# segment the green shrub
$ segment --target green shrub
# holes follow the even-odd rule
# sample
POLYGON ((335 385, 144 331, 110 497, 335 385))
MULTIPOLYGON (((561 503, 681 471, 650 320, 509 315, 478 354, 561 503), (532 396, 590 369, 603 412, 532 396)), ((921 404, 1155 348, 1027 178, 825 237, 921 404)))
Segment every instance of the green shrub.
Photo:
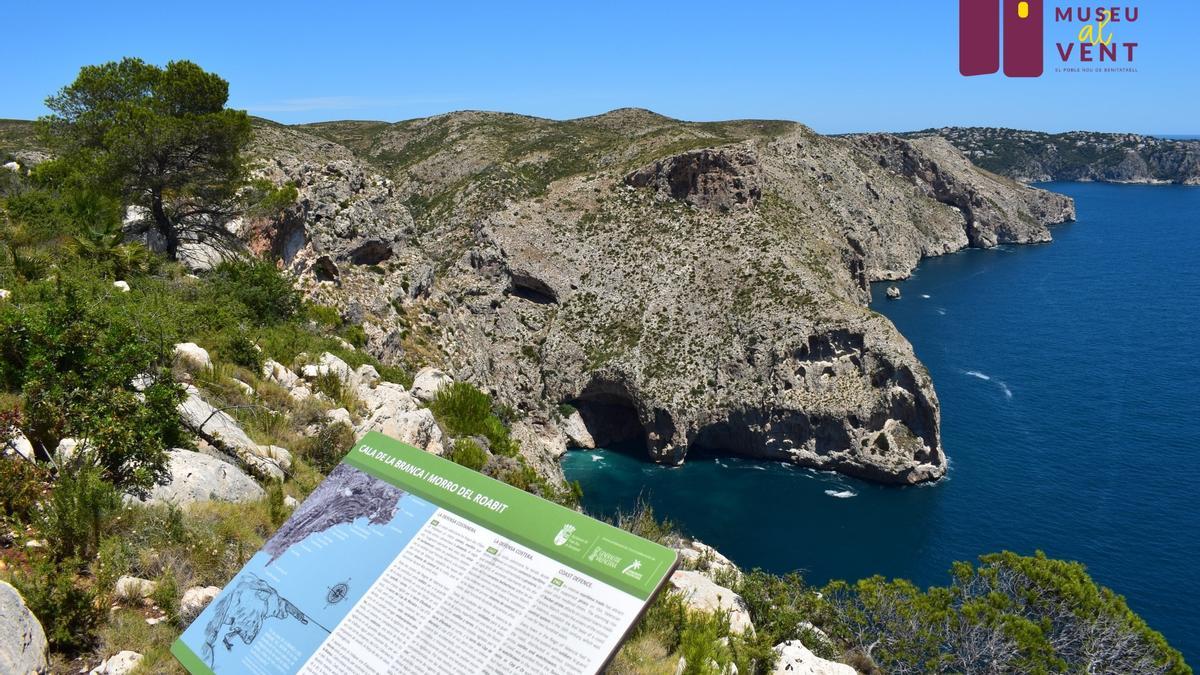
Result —
POLYGON ((355 441, 354 432, 347 425, 340 423, 333 424, 325 423, 321 427, 319 432, 314 436, 304 438, 295 449, 298 455, 323 474, 329 473, 344 457, 355 441))
POLYGON ((184 399, 182 388, 168 377, 161 336, 147 332, 142 322, 128 311, 127 299, 112 297, 110 281, 65 276, 57 280, 28 285, 22 302, 0 304, 0 388, 22 392, 24 403, 24 431, 36 448, 54 448, 62 437, 73 437, 96 449, 96 458, 107 479, 122 490, 141 495, 167 476, 165 449, 188 443, 175 406, 184 399), (150 380, 140 393, 131 383, 148 375, 150 380))
POLYGON ((724 675, 729 672, 733 660, 728 644, 721 642, 721 638, 728 636, 728 617, 722 613, 712 614, 705 612, 690 612, 680 636, 679 650, 686 663, 683 673, 687 675, 724 675))
POLYGON ((42 513, 41 530, 48 540, 55 559, 60 561, 76 557, 89 560, 98 549, 101 537, 109 520, 121 506, 120 492, 103 479, 100 470, 85 463, 72 472, 60 476, 42 513))
POLYGON ((456 463, 476 471, 482 470, 488 461, 488 454, 480 445, 470 438, 459 438, 455 443, 449 458, 456 463))
POLYGON ((279 322, 296 316, 301 306, 300 296, 293 288, 290 280, 280 272, 274 264, 264 261, 229 261, 221 264, 213 272, 208 281, 210 292, 216 298, 236 302, 246 309, 246 319, 259 325, 266 325, 279 322))
POLYGON ((283 487, 281 483, 276 481, 269 484, 266 494, 268 516, 271 523, 278 528, 287 518, 289 514, 284 502, 285 498, 283 487))
POLYGON ((467 382, 455 382, 439 390, 430 407, 441 425, 450 433, 457 436, 483 436, 487 438, 493 454, 514 458, 519 452, 518 444, 512 440, 508 429, 493 411, 492 398, 467 382))
POLYGON ((360 349, 367 345, 368 338, 364 328, 360 325, 355 325, 349 326, 342 330, 342 337, 355 347, 360 349))
POLYGON ((978 566, 957 562, 952 571, 952 585, 921 590, 909 582, 875 577, 850 584, 835 581, 823 590, 831 612, 830 634, 853 651, 870 655, 884 671, 946 673, 969 672, 1050 672, 1191 673, 1181 654, 1128 608, 1123 598, 1095 584, 1080 563, 1049 559, 1040 553, 1031 557, 1007 552, 982 556, 978 566))
POLYGON ((486 394, 467 382, 455 382, 441 388, 429 406, 442 426, 451 434, 460 435, 484 435, 486 422, 491 415, 491 398, 486 394))
POLYGON ((46 561, 36 561, 27 572, 16 575, 13 579, 13 583, 43 627, 49 644, 56 650, 71 653, 85 649, 94 643, 96 631, 102 620, 102 610, 97 606, 95 593, 77 582, 74 571, 80 564, 78 560, 68 560, 59 565, 46 561))
POLYGON ((128 541, 122 536, 108 536, 102 539, 97 553, 95 562, 91 569, 98 591, 105 594, 112 592, 118 579, 129 572, 134 558, 134 552, 128 541))
POLYGON ((168 568, 159 577, 150 598, 162 611, 166 613, 170 621, 177 624, 179 620, 180 590, 174 571, 168 568))
POLYGON ((248 369, 253 373, 257 374, 261 372, 265 359, 262 352, 251 337, 244 332, 240 331, 230 334, 219 350, 219 355, 230 362, 248 369))

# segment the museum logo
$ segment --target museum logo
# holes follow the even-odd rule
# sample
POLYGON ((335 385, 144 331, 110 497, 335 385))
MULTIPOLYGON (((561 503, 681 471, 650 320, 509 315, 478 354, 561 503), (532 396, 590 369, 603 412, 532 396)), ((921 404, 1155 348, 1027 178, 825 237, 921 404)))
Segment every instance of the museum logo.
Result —
MULTIPOLYGON (((1002 67, 1007 77, 1040 77, 1045 69, 1046 38, 1045 34, 1046 8, 1043 0, 959 0, 959 63, 961 75, 968 76, 995 74, 1002 67)), ((1081 6, 1055 6, 1053 10, 1054 42, 1057 61, 1054 72, 1137 72, 1134 65, 1138 43, 1117 37, 1118 27, 1136 24, 1140 17, 1140 8, 1136 6, 1085 7, 1081 6)))

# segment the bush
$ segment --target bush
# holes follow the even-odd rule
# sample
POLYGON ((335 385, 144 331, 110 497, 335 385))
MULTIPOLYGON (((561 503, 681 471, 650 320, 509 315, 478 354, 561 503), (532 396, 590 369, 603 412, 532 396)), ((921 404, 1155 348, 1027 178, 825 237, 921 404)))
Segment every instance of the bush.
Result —
POLYGON ((355 441, 354 432, 347 425, 340 423, 331 424, 327 423, 321 427, 319 432, 314 436, 303 439, 296 448, 297 454, 323 474, 329 473, 344 457, 355 441))
POLYGON ((219 350, 219 355, 232 363, 245 368, 256 374, 261 373, 265 359, 262 352, 252 339, 245 332, 239 331, 228 336, 219 350))
POLYGON ((89 560, 98 549, 101 537, 110 518, 120 508, 121 500, 120 493, 110 484, 104 480, 99 469, 89 465, 83 465, 71 473, 60 476, 46 505, 41 524, 41 530, 48 540, 55 559, 61 561, 75 557, 89 560))
POLYGON ((301 306, 300 296, 293 288, 290 280, 281 273, 274 264, 264 261, 230 261, 223 263, 215 269, 209 280, 210 292, 217 298, 234 301, 246 308, 246 319, 259 325, 267 325, 280 322, 296 316, 301 306))
POLYGON ((449 458, 456 463, 476 471, 482 470, 488 461, 488 453, 471 438, 461 438, 456 441, 449 458))
POLYGON ((78 584, 73 570, 81 564, 76 560, 68 560, 59 566, 47 561, 35 562, 27 572, 14 576, 13 583, 43 627, 50 646, 59 651, 76 652, 89 647, 95 641, 95 633, 102 619, 102 610, 97 607, 95 592, 78 584))
POLYGON ((872 659, 885 671, 944 673, 973 672, 1052 672, 1191 673, 1181 654, 1128 608, 1123 598, 1095 584, 1080 563, 1047 559, 1041 552, 1031 558, 1007 552, 980 557, 980 566, 957 562, 952 571, 952 585, 922 591, 906 581, 873 577, 852 585, 836 581, 823 590, 832 611, 831 634, 855 651, 872 659))
POLYGON ((430 407, 441 425, 451 434, 462 436, 483 436, 488 439, 493 454, 514 458, 519 452, 519 446, 512 440, 508 429, 494 412, 491 397, 467 382, 455 382, 439 390, 430 407))
POLYGON ((0 456, 0 490, 0 515, 13 518, 20 523, 29 522, 34 515, 36 507, 46 489, 48 475, 46 471, 34 463, 13 454, 12 456, 0 456))
POLYGON ((122 299, 111 300, 111 284, 93 279, 70 277, 30 284, 21 303, 0 304, 0 386, 10 391, 21 391, 24 398, 24 430, 35 448, 53 449, 61 438, 72 437, 95 449, 96 459, 107 479, 122 490, 142 495, 167 476, 165 449, 187 444, 176 408, 183 399, 183 389, 168 377, 160 336, 147 333, 140 322, 128 313, 122 299), (131 383, 148 375, 150 380, 139 393, 131 383))

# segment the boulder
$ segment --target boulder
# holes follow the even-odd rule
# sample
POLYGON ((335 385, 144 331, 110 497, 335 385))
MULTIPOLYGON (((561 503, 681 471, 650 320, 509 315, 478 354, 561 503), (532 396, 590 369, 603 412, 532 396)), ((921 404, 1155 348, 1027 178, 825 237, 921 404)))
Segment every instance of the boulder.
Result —
POLYGON ((857 671, 853 667, 821 658, 814 654, 798 640, 792 640, 776 645, 773 649, 779 655, 772 675, 857 675, 857 671))
POLYGON ((157 587, 157 582, 141 578, 126 575, 119 578, 116 583, 114 588, 114 592, 117 597, 126 600, 140 600, 148 597, 153 594, 157 587))
POLYGON ((176 362, 192 369, 207 369, 213 367, 209 353, 203 348, 192 342, 179 343, 174 346, 174 357, 176 362))
POLYGON ((277 384, 289 390, 295 387, 299 384, 300 379, 298 375, 282 364, 271 359, 267 359, 264 363, 262 369, 262 375, 264 379, 277 384))
POLYGON ((231 378, 232 382, 236 386, 248 397, 253 397, 255 394, 255 390, 251 385, 236 378, 231 378))
POLYGON ((431 411, 425 408, 410 410, 402 410, 389 406, 379 407, 361 424, 355 430, 359 437, 370 431, 376 431, 437 455, 443 454, 443 435, 431 411))
POLYGON ((18 172, 21 170, 21 166, 18 162, 14 161, 10 161, 3 164, 3 168, 14 172, 18 172))
POLYGON ((673 573, 670 579, 671 586, 682 594, 688 606, 694 609, 707 612, 724 611, 728 613, 731 633, 741 633, 754 630, 747 605, 741 597, 730 589, 715 584, 708 576, 701 572, 685 570, 680 570, 673 573))
POLYGON ((899 288, 895 286, 889 286, 886 291, 886 297, 891 300, 901 299, 901 293, 899 288))
POLYGON ((44 672, 47 668, 47 640, 41 624, 29 609, 16 589, 4 581, 0 581, 0 672, 20 674, 35 672, 44 672))
POLYGON ((258 501, 266 495, 263 488, 253 479, 236 466, 210 455, 183 449, 168 450, 171 479, 166 485, 156 485, 144 501, 150 504, 170 503, 178 506, 207 501, 220 501, 242 503, 258 501))
POLYGON ((131 289, 129 284, 123 280, 118 280, 113 283, 114 287, 122 292, 130 292, 131 289))
POLYGON ((178 407, 184 424, 199 436, 217 448, 233 455, 253 474, 263 479, 282 480, 286 469, 290 468, 290 455, 286 450, 272 446, 260 446, 254 442, 230 415, 215 408, 201 397, 197 388, 188 384, 185 388, 188 397, 178 407))
POLYGON ((11 291, 4 289, 0 289, 0 300, 6 300, 11 297, 11 291))
POLYGON ((184 625, 190 624, 221 591, 220 587, 214 586, 202 587, 198 586, 187 589, 181 597, 179 612, 180 622, 184 625))
POLYGON ((127 675, 133 672, 144 658, 142 654, 129 650, 125 650, 114 655, 105 660, 96 668, 90 671, 89 675, 127 675))
POLYGON ((414 378, 412 389, 412 394, 417 398, 423 401, 429 401, 433 399, 441 388, 453 383, 453 379, 441 370, 430 367, 420 369, 414 378))
POLYGON ((353 427, 352 419, 348 410, 344 408, 336 408, 326 412, 326 419, 331 424, 343 424, 347 426, 353 427))
POLYGON ((698 540, 691 540, 673 547, 678 551, 680 559, 693 569, 703 572, 711 578, 717 573, 729 573, 740 579, 742 573, 735 564, 714 548, 698 540))
POLYGON ((71 462, 82 451, 87 449, 87 442, 81 443, 77 438, 62 438, 57 445, 54 453, 57 460, 63 462, 71 462))
POLYGON ((18 431, 5 445, 3 454, 7 455, 12 454, 18 455, 28 460, 35 460, 35 452, 32 444, 24 434, 18 431))
POLYGON ((373 387, 383 379, 376 368, 368 364, 364 364, 355 370, 356 381, 359 388, 366 387, 373 387))
POLYGON ((581 415, 577 409, 567 417, 562 422, 561 428, 567 439, 570 446, 578 448, 593 449, 597 446, 591 434, 588 430, 581 415))

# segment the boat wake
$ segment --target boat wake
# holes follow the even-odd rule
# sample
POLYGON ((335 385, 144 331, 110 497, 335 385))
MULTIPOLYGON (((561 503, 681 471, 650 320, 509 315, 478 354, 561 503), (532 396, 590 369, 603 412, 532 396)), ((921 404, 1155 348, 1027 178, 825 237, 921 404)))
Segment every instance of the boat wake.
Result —
POLYGON ((825 494, 832 497, 842 499, 852 498, 857 496, 857 493, 850 490, 835 490, 831 489, 823 491, 825 494))

